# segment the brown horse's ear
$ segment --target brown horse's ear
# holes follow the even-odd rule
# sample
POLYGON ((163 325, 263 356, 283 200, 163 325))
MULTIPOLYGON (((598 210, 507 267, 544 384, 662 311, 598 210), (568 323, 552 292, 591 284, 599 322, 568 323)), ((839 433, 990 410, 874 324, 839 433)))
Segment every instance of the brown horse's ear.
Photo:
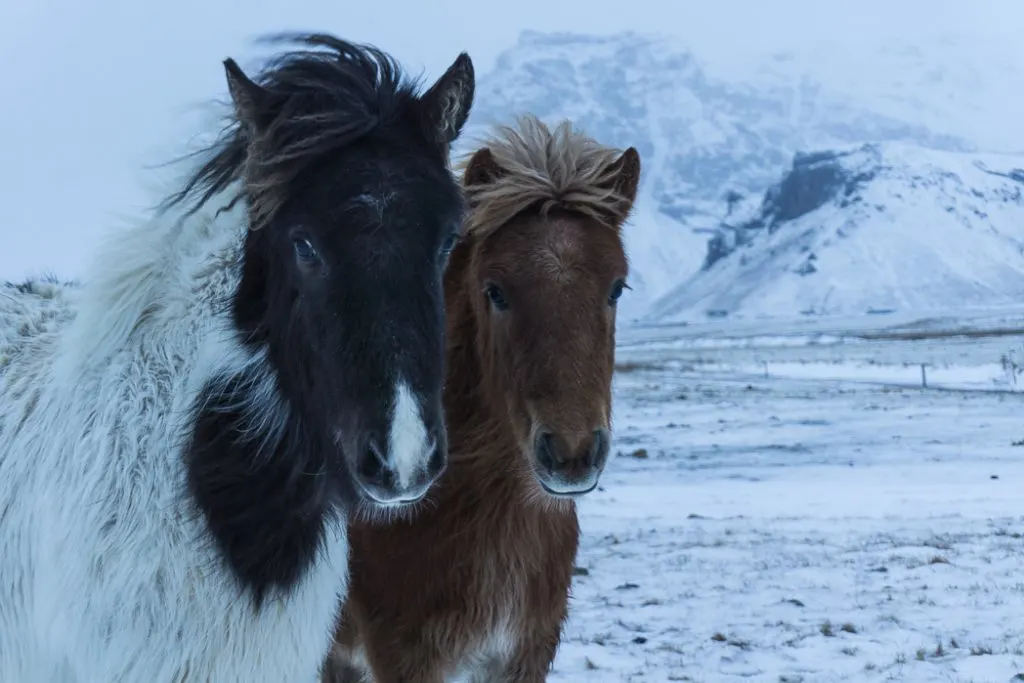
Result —
POLYGON ((628 201, 630 206, 635 202, 638 191, 641 169, 641 163, 638 151, 633 147, 629 147, 613 165, 615 175, 614 186, 614 191, 628 201))
POLYGON ((258 131, 267 126, 273 119, 280 101, 278 97, 249 78, 232 58, 227 58, 223 63, 225 70, 229 92, 235 108, 236 116, 240 123, 252 131, 258 131))
POLYGON ((464 171, 463 182, 466 187, 492 183, 503 175, 504 171, 498 164, 489 148, 484 147, 474 153, 464 171))

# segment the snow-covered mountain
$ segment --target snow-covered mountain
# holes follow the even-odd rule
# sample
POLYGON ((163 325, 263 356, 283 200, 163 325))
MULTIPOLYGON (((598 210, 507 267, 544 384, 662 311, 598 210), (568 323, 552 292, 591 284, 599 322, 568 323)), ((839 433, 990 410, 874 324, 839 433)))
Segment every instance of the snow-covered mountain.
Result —
POLYGON ((940 310, 944 308, 1018 304, 1024 300, 1024 156, 940 152, 903 144, 893 143, 796 156, 789 172, 756 203, 737 200, 710 243, 703 269, 654 303, 646 317, 663 323, 723 315, 749 317, 819 314, 853 315, 894 310, 940 310))
MULTIPOLYGON (((956 156, 988 149, 1024 149, 1024 127, 996 125, 1024 113, 1021 102, 1004 96, 1024 76, 1018 65, 990 44, 973 63, 972 50, 953 44, 919 47, 893 45, 816 48, 799 53, 772 54, 748 63, 703 59, 673 39, 629 33, 607 36, 524 32, 516 44, 500 56, 493 71, 480 79, 474 112, 459 151, 467 150, 483 127, 508 120, 517 113, 531 112, 551 122, 570 117, 599 140, 622 147, 636 146, 642 155, 644 175, 640 201, 626 241, 632 264, 631 291, 622 303, 623 318, 642 317, 653 302, 675 290, 700 270, 725 210, 727 197, 753 203, 788 170, 795 154, 875 143, 901 143, 909 160, 915 147, 948 153, 928 157, 941 175, 941 164, 970 165, 970 158, 956 156), (1005 104, 995 111, 986 104, 1001 101, 1005 104)), ((736 288, 738 300, 741 283, 718 282, 721 287, 736 288)), ((914 296, 894 295, 898 301, 914 302, 914 296)), ((797 307, 796 299, 782 308, 797 307)))

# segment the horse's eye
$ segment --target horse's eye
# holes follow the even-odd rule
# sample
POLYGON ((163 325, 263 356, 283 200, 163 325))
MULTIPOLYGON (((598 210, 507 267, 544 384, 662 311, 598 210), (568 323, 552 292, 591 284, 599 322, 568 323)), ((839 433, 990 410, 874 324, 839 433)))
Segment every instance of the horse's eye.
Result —
POLYGON ((302 238, 296 238, 293 242, 296 257, 300 264, 305 265, 313 265, 319 262, 319 257, 317 252, 308 239, 302 238))
POLYGON ((608 298, 608 302, 609 306, 614 306, 622 295, 625 289, 629 288, 624 280, 618 280, 614 283, 608 298))
POLYGON ((446 238, 441 247, 441 251, 442 255, 447 255, 452 252, 458 243, 459 239, 459 234, 455 232, 451 232, 446 238))
POLYGON ((490 301, 492 305, 496 310, 501 311, 507 310, 509 306, 500 288, 496 285, 492 283, 486 286, 485 290, 485 294, 490 301))

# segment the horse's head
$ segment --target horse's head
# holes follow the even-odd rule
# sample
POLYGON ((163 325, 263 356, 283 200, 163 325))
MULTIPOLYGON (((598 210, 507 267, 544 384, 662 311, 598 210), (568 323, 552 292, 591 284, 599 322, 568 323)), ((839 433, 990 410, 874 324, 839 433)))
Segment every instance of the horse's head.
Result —
POLYGON ((542 488, 552 495, 582 494, 596 487, 609 453, 612 374, 614 365, 616 303, 625 288, 628 268, 620 231, 631 210, 639 183, 640 159, 633 147, 622 153, 602 146, 572 129, 568 121, 552 132, 535 118, 523 118, 516 129, 505 128, 465 162, 463 183, 470 203, 465 240, 457 249, 461 283, 471 298, 485 391, 498 403, 493 408, 510 416, 524 455, 542 488))
POLYGON ((282 394, 298 414, 304 433, 328 453, 328 467, 346 490, 375 505, 401 504, 419 500, 446 466, 447 448, 441 401, 444 368, 444 321, 442 274, 461 227, 462 197, 448 164, 449 149, 469 115, 474 89, 472 61, 463 53, 424 94, 403 81, 397 65, 384 52, 321 35, 302 38, 309 49, 284 54, 253 81, 231 60, 224 62, 238 126, 232 142, 207 167, 211 178, 231 161, 241 166, 250 223, 234 317, 251 343, 265 345, 282 394))

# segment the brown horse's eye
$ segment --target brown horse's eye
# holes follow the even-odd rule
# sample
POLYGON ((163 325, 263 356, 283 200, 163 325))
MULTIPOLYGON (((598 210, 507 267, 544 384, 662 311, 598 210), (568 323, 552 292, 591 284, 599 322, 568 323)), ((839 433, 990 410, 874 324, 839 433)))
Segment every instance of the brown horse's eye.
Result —
POLYGON ((629 288, 625 281, 620 279, 615 282, 609 295, 608 302, 609 306, 614 306, 622 295, 625 289, 629 289, 629 288))
POLYGON ((509 306, 500 288, 496 285, 492 283, 486 286, 484 292, 494 308, 499 311, 507 310, 509 306))

